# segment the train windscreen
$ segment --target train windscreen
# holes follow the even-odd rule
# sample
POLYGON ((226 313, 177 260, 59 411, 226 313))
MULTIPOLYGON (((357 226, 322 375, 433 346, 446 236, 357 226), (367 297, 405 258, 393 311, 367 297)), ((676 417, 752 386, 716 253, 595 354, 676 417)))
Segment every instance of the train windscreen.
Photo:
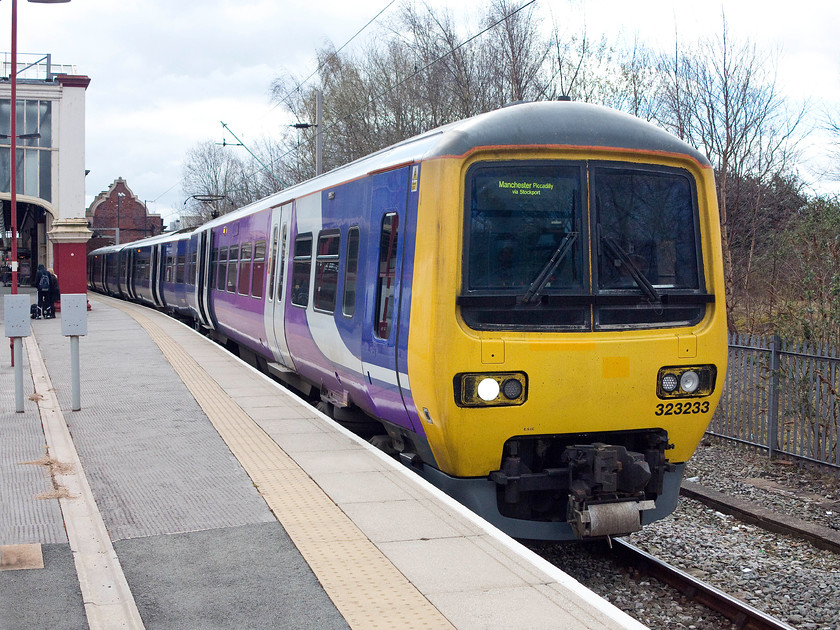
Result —
POLYGON ((557 329, 578 330, 685 325, 702 319, 707 299, 702 284, 696 189, 689 173, 679 169, 606 163, 538 162, 530 163, 482 163, 472 167, 467 176, 464 275, 459 305, 466 324, 478 329, 557 329))

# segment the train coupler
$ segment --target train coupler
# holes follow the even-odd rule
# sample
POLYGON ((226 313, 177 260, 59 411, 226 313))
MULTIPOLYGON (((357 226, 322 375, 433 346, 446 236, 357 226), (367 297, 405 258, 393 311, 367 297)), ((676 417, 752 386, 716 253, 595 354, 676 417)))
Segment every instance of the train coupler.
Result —
POLYGON ((582 505, 570 500, 568 506, 567 520, 579 539, 629 534, 641 530, 641 513, 646 510, 651 510, 655 508, 655 502, 651 500, 637 501, 628 501, 587 505, 582 505))

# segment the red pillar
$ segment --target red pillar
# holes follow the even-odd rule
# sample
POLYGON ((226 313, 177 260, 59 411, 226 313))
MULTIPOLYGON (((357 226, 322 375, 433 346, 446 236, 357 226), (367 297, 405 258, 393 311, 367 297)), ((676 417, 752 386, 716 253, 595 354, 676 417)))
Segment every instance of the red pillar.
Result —
MULTIPOLYGON (((54 221, 48 236, 53 243, 53 257, 54 265, 53 269, 58 279, 60 293, 65 294, 87 294, 87 269, 86 244, 93 234, 89 228, 85 218, 69 218, 54 221)), ((56 308, 60 310, 60 304, 56 303, 56 308)))

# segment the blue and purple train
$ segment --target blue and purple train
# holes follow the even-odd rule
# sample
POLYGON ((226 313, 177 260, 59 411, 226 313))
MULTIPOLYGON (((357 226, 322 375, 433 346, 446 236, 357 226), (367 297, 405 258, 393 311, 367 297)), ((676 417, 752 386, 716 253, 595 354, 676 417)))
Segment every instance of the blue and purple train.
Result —
POLYGON ((505 531, 519 538, 557 540, 625 534, 670 513, 676 505, 681 476, 717 405, 726 367, 726 324, 719 225, 712 168, 701 153, 647 122, 600 107, 570 101, 517 104, 430 131, 187 231, 94 250, 89 257, 90 289, 169 311, 227 345, 247 361, 313 399, 337 421, 373 432, 375 443, 505 531))

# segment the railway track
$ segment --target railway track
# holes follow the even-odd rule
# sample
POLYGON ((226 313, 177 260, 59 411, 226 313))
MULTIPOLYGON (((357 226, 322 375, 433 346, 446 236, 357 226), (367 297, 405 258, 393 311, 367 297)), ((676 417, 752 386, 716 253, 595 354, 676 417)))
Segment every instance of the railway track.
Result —
POLYGON ((744 522, 753 524, 771 532, 796 537, 807 541, 816 547, 840 554, 840 531, 821 526, 796 517, 760 507, 753 502, 712 490, 695 483, 684 481, 681 488, 681 495, 698 501, 725 514, 729 514, 744 522))
POLYGON ((665 562, 621 539, 613 539, 612 544, 615 561, 620 562, 644 575, 653 577, 675 589, 690 599, 719 613, 734 623, 737 627, 747 630, 795 630, 793 627, 765 613, 665 562))

